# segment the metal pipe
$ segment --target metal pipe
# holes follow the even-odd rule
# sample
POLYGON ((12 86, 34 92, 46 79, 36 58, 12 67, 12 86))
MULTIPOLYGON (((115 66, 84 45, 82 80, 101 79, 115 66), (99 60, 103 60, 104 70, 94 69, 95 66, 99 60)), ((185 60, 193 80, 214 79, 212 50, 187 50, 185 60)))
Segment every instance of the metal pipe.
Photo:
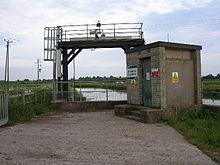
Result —
POLYGON ((81 88, 81 82, 80 85, 80 102, 82 100, 81 95, 82 97, 81 88))
POLYGON ((87 41, 88 39, 88 25, 85 27, 87 27, 86 31, 87 29, 87 41))

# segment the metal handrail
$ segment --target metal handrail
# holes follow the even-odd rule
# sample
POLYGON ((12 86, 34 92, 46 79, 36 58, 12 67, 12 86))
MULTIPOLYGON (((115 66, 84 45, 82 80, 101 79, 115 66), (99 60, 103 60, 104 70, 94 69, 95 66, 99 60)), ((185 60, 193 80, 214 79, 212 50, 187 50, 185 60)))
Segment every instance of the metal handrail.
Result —
POLYGON ((45 27, 44 30, 44 59, 50 61, 54 61, 54 54, 59 42, 67 41, 79 41, 77 40, 83 41, 110 40, 129 40, 136 39, 143 40, 143 23, 114 23, 102 24, 98 22, 97 24, 93 24, 71 25, 65 25, 53 27, 45 27))
POLYGON ((5 125, 8 121, 8 95, 6 94, 0 94, 0 126, 5 125))
MULTIPOLYGON (((102 23, 101 25, 115 25, 113 24, 118 25, 132 25, 130 24, 142 25, 143 27, 143 23, 137 22, 135 23, 103 23, 105 24, 102 23)), ((95 26, 98 24, 77 24, 73 25, 62 25, 58 27, 63 27, 78 26, 95 26)), ((44 28, 55 28, 51 26, 47 27, 44 28)))
POLYGON ((118 101, 127 100, 127 97, 121 95, 125 95, 127 96, 125 91, 117 91, 118 95, 117 93, 118 96, 116 96, 116 91, 111 90, 107 90, 99 91, 101 90, 87 91, 81 90, 81 88, 77 88, 80 90, 74 91, 54 91, 52 92, 55 97, 54 96, 53 101, 65 100, 66 101, 111 101, 116 100, 118 101), (76 100, 76 96, 80 97, 76 100), (120 96, 119 94, 120 93, 120 96))

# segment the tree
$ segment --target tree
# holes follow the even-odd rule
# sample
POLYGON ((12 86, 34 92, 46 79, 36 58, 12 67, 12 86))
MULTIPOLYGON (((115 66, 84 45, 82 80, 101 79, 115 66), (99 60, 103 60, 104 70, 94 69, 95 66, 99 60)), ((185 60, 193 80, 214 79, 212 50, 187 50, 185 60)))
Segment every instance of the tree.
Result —
POLYGON ((216 79, 214 78, 216 77, 211 74, 207 75, 202 77, 202 78, 207 80, 211 80, 216 79))

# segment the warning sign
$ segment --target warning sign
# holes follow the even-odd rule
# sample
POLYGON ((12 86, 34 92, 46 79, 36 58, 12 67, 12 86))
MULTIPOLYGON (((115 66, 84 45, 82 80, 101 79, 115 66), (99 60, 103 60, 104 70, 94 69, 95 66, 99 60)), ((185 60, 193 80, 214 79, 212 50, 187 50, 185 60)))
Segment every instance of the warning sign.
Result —
POLYGON ((152 68, 151 73, 151 77, 158 77, 159 75, 159 69, 157 68, 152 68))
POLYGON ((172 72, 172 83, 179 83, 179 77, 178 72, 172 72))
POLYGON ((137 87, 137 84, 135 79, 132 79, 131 82, 131 88, 133 88, 133 89, 137 87))

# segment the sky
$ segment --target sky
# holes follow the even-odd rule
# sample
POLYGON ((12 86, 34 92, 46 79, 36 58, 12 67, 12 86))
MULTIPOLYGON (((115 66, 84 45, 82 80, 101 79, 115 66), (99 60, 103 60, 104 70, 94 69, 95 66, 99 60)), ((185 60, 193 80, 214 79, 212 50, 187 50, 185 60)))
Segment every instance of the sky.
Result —
MULTIPOLYGON (((44 56, 43 45, 44 27, 52 26, 97 23, 98 19, 102 23, 140 22, 144 23, 144 38, 146 43, 151 43, 157 41, 167 41, 167 34, 169 34, 169 41, 189 44, 202 45, 202 75, 215 74, 220 73, 219 65, 220 57, 220 0, 127 0, 37 0, 0 0, 0 80, 4 79, 4 68, 6 49, 4 39, 13 39, 10 49, 10 80, 36 79, 36 64, 37 58, 41 58, 42 67, 42 71, 40 75, 41 79, 52 79, 52 63, 43 60, 44 56)), ((95 51, 87 50, 83 50, 76 58, 76 77, 93 76, 126 76, 126 56, 122 49, 96 49, 95 51)), ((69 78, 73 78, 72 63, 69 66, 69 78)))

